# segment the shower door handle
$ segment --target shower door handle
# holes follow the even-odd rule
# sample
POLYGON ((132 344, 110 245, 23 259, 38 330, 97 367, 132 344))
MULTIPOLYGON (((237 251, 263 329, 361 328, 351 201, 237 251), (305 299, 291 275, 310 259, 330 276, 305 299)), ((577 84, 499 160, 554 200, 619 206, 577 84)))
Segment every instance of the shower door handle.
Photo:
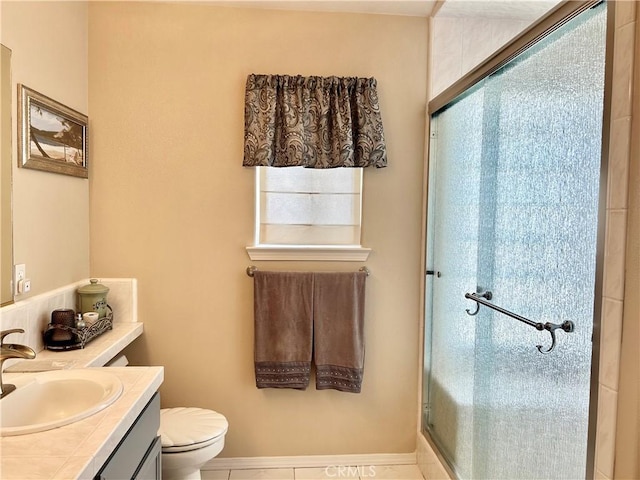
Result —
POLYGON ((441 276, 441 272, 439 271, 430 270, 426 270, 426 275, 434 275, 438 277, 439 279, 441 276))
POLYGON ((492 293, 488 291, 482 294, 474 293, 466 293, 465 298, 475 301, 477 305, 476 311, 472 312, 468 309, 466 310, 467 314, 473 316, 477 314, 481 304, 514 319, 524 323, 535 328, 539 331, 546 330, 550 333, 552 342, 551 346, 544 351, 542 345, 535 345, 539 352, 544 354, 549 353, 555 348, 557 342, 555 330, 560 329, 568 333, 575 331, 575 324, 571 321, 567 320, 560 324, 535 322, 525 317, 518 315, 503 308, 488 302, 492 297, 492 293))

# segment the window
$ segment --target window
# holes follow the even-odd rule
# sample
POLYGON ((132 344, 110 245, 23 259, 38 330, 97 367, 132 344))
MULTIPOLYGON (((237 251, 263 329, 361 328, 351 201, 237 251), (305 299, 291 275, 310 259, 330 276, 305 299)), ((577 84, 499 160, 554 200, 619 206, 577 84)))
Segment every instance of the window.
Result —
POLYGON ((338 260, 365 261, 371 249, 361 247, 362 179, 362 168, 311 169, 302 167, 275 168, 271 167, 256 167, 256 194, 255 245, 246 249, 253 260, 305 260, 338 260))

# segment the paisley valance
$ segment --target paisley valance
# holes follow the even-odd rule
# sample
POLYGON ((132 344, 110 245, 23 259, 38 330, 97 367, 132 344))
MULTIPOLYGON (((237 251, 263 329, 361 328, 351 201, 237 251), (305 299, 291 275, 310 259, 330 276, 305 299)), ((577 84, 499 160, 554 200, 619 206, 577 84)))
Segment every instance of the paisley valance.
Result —
POLYGON ((310 168, 358 167, 386 167, 387 159, 382 122, 378 100, 375 78, 268 75, 251 74, 247 77, 245 99, 244 166, 271 166, 275 167, 302 166, 310 168))

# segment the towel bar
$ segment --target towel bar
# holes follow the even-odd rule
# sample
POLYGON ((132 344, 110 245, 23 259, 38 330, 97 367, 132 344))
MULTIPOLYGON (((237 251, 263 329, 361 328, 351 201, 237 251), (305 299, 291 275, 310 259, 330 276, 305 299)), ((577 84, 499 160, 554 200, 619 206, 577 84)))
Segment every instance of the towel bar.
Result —
MULTIPOLYGON (((246 268, 246 273, 249 277, 253 277, 255 272, 259 269, 255 265, 251 265, 246 268)), ((368 277, 370 274, 370 270, 366 267, 364 266, 359 269, 359 271, 364 272, 368 277)))

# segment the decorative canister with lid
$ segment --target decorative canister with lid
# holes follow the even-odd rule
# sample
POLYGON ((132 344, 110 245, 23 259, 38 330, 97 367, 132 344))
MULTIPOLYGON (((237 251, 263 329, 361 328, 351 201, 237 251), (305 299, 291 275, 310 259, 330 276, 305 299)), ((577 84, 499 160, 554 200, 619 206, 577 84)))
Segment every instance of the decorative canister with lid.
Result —
POLYGON ((100 318, 107 317, 107 295, 109 291, 109 288, 99 283, 98 284, 98 279, 90 279, 90 284, 77 288, 77 308, 79 312, 84 313, 93 311, 98 312, 100 318))

